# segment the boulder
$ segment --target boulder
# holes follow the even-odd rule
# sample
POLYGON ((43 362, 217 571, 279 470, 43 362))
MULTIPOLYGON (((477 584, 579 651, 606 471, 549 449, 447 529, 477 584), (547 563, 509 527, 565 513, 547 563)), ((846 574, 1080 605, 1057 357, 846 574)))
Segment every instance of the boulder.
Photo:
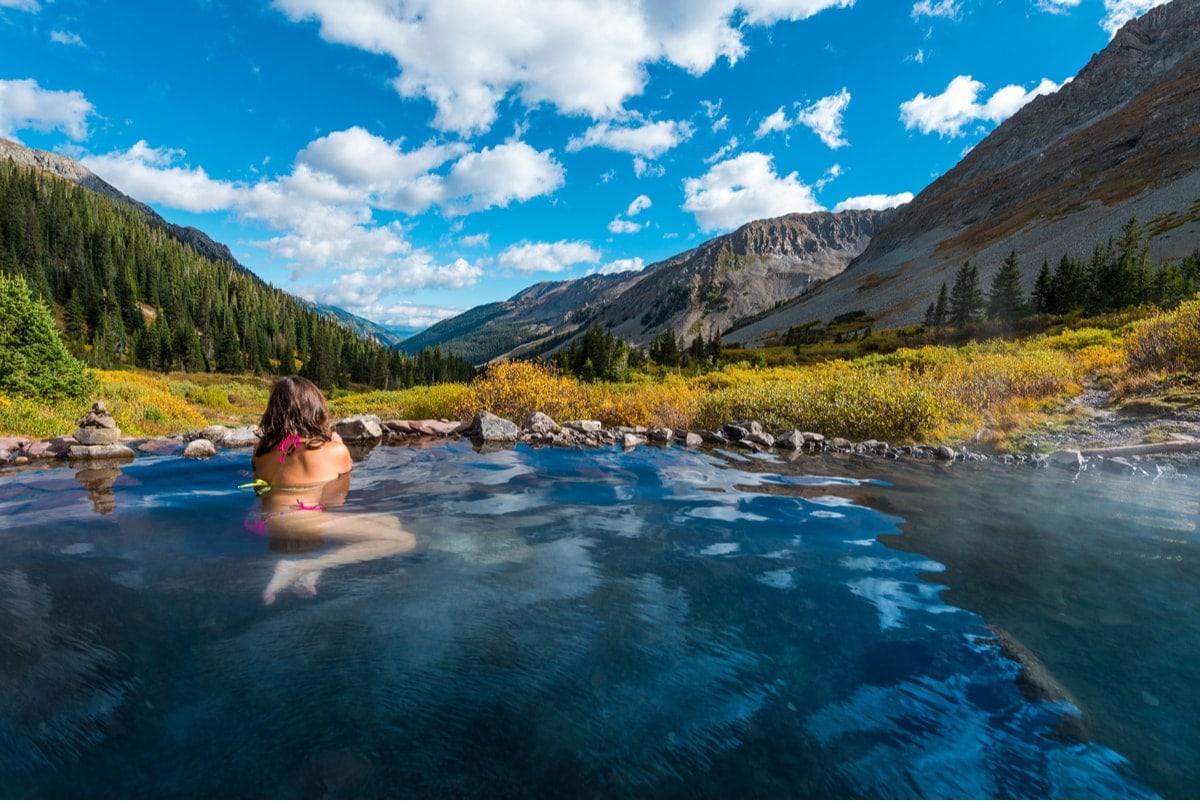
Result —
POLYGON ((510 421, 499 417, 489 412, 479 412, 474 417, 463 433, 473 439, 481 440, 485 442, 516 442, 520 435, 520 429, 510 421))
POLYGON ((561 427, 548 415, 539 411, 534 411, 526 420, 522 428, 536 434, 546 434, 558 432, 561 427))
POLYGON ((23 452, 25 448, 29 443, 29 440, 15 437, 0 437, 0 463, 3 463, 23 452))
POLYGON ((797 429, 792 429, 779 435, 775 440, 775 446, 782 448, 789 448, 793 450, 801 449, 805 443, 805 438, 803 433, 797 429))
POLYGON ((131 459, 136 456, 135 452, 124 444, 114 443, 112 444, 90 445, 83 445, 79 444, 70 446, 67 455, 70 460, 116 459, 131 459))
POLYGON ((223 441, 228 431, 228 427, 221 425, 210 425, 199 431, 199 437, 205 439, 214 444, 223 441))
POLYGON ((674 435, 672 429, 661 427, 655 427, 648 430, 646 436, 651 441, 659 443, 669 443, 674 435))
POLYGON ((345 442, 359 442, 382 439, 383 435, 383 428, 380 419, 374 415, 357 415, 340 420, 333 424, 333 429, 345 442))
POLYGON ((933 450, 933 456, 936 458, 946 460, 954 460, 957 456, 957 451, 950 447, 945 445, 942 445, 933 450))
POLYGON ((640 445, 644 445, 648 443, 648 438, 644 435, 636 433, 628 432, 622 435, 621 443, 623 448, 627 450, 632 449, 640 445))
POLYGON ((184 449, 183 456, 189 458, 208 458, 216 455, 216 447, 214 443, 207 439, 203 438, 198 438, 188 443, 184 449))
POLYGON ((565 422, 561 425, 582 433, 598 433, 602 431, 603 427, 601 422, 593 420, 574 420, 565 422))
POLYGON ((721 427, 720 432, 726 439, 735 442, 752 437, 761 438, 766 433, 760 423, 754 420, 742 420, 727 422, 721 427))
POLYGON ((703 444, 704 439, 700 434, 693 432, 686 432, 683 438, 684 445, 690 447, 698 447, 703 444))
POLYGON ((157 455, 170 455, 179 452, 183 443, 179 439, 164 437, 153 437, 137 443, 133 446, 137 451, 157 455))
POLYGON ((120 441, 121 432, 117 428, 97 427, 81 427, 75 434, 75 438, 80 445, 95 446, 115 444, 120 441))
POLYGON ((252 447, 257 445, 260 439, 258 432, 254 427, 241 427, 237 428, 227 429, 224 436, 218 443, 214 443, 226 448, 252 447))
POLYGON ((31 459, 59 459, 67 456, 71 446, 80 444, 75 438, 70 436, 65 436, 28 443, 23 450, 23 455, 31 459))

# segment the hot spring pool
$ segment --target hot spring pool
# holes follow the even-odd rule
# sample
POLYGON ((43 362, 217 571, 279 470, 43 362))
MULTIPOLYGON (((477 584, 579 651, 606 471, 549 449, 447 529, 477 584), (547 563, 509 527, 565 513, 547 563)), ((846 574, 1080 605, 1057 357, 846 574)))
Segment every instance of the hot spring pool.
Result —
POLYGON ((0 474, 0 788, 11 797, 1101 797, 1194 796, 1200 788, 1200 580, 1196 562, 1197 480, 1176 472, 1150 477, 835 457, 782 458, 676 448, 582 451, 518 447, 484 452, 458 442, 427 447, 377 447, 358 462, 346 506, 330 515, 394 514, 419 540, 414 552, 327 569, 313 598, 283 592, 271 607, 260 596, 282 554, 243 525, 259 501, 247 490, 248 452, 227 451, 208 461, 146 456, 118 468, 52 469, 0 474), (1002 653, 988 624, 1001 627, 1041 662, 1042 683, 1064 694, 1023 692, 1016 663, 1002 653))

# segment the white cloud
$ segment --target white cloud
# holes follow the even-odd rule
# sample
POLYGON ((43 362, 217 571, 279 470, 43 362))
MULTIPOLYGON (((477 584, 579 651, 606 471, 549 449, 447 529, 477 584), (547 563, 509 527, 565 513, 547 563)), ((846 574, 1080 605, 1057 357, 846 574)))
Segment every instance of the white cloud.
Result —
POLYGON ((801 20, 828 8, 853 6, 853 0, 658 0, 652 3, 614 2, 598 3, 580 0, 401 0, 274 0, 274 5, 294 22, 316 20, 321 38, 392 58, 400 72, 392 84, 403 98, 427 98, 437 110, 433 124, 441 130, 470 135, 488 130, 497 118, 497 104, 513 95, 529 108, 548 102, 560 113, 585 115, 597 121, 623 117, 625 101, 642 93, 648 80, 647 65, 663 61, 700 76, 722 57, 732 65, 746 53, 745 26, 767 26, 781 20, 801 20))
POLYGON ((490 239, 489 234, 485 233, 469 235, 460 237, 459 244, 464 247, 479 248, 487 248, 490 243, 490 239))
POLYGON ((797 118, 797 123, 806 126, 815 132, 823 143, 832 149, 837 149, 849 143, 842 137, 843 115, 852 97, 844 86, 838 94, 822 98, 801 110, 797 118))
POLYGON ((639 194, 629 205, 626 212, 626 216, 633 217, 652 206, 652 201, 646 194, 639 194))
POLYGON ((755 138, 760 138, 774 132, 784 132, 788 130, 792 124, 788 119, 783 106, 780 106, 777 110, 762 120, 755 132, 755 138))
POLYGON ((751 220, 782 215, 793 212, 808 212, 822 210, 811 188, 799 180, 795 172, 782 177, 776 174, 770 155, 757 152, 749 152, 715 165, 704 176, 684 180, 685 201, 683 209, 694 214, 699 226, 706 231, 734 228, 751 220))
POLYGON ((610 233, 617 234, 630 234, 635 233, 641 230, 643 226, 642 224, 623 219, 619 216, 608 223, 607 228, 610 233))
POLYGON ((893 195, 874 194, 848 198, 835 205, 833 211, 837 212, 849 209, 870 209, 881 210, 895 207, 910 202, 914 196, 912 192, 905 192, 893 195))
POLYGON ((57 91, 44 89, 33 79, 0 80, 0 135, 16 139, 15 132, 22 130, 35 130, 43 132, 59 130, 73 140, 80 141, 88 137, 87 118, 94 113, 94 106, 78 91, 57 91))
POLYGON ((160 204, 195 213, 229 209, 235 204, 240 190, 231 183, 211 179, 201 167, 179 166, 174 163, 186 155, 183 151, 150 147, 145 140, 140 140, 126 152, 84 157, 81 162, 95 173, 127 194, 143 202, 160 204))
POLYGON ((815 183, 814 187, 817 192, 822 191, 824 187, 837 178, 842 174, 842 169, 840 165, 835 163, 829 168, 824 176, 815 183))
POLYGON ((12 8, 21 11, 33 12, 35 13, 40 10, 40 6, 37 0, 0 0, 0 8, 12 8))
POLYGON ((586 242, 561 240, 553 243, 546 242, 524 243, 507 247, 498 257, 498 261, 501 265, 509 267, 524 275, 540 272, 559 273, 567 270, 577 264, 594 264, 599 262, 601 254, 586 242))
POLYGON ((553 158, 551 150, 539 151, 522 142, 511 142, 468 154, 457 161, 446 180, 445 191, 447 200, 441 204, 448 214, 462 214, 494 207, 505 207, 515 201, 522 202, 543 195, 551 194, 565 184, 565 169, 553 158))
POLYGON ((1004 86, 981 104, 978 98, 985 85, 966 75, 960 75, 953 79, 942 94, 930 97, 922 93, 900 105, 900 117, 907 129, 917 128, 923 133, 937 133, 942 136, 956 137, 962 135, 964 127, 975 121, 998 123, 1010 116, 1035 97, 1056 91, 1061 86, 1044 77, 1035 89, 1028 91, 1017 85, 1004 86))
POLYGON ((342 276, 327 285, 298 287, 294 290, 296 294, 308 300, 336 306, 389 327, 412 329, 424 329, 441 320, 457 315, 464 310, 459 309, 420 305, 405 301, 387 300, 393 294, 380 280, 380 276, 364 273, 354 273, 342 276))
POLYGON ((703 160, 705 164, 711 164, 721 160, 733 152, 736 151, 740 144, 737 137, 732 137, 728 143, 703 160))
POLYGON ((1035 6, 1040 10, 1054 14, 1063 14, 1068 13, 1070 9, 1076 8, 1083 0, 1035 0, 1035 6))
POLYGON ((639 156, 634 158, 633 164, 635 176, 639 178, 648 176, 653 177, 660 177, 665 174, 665 169, 662 165, 648 161, 639 156))
POLYGON ((379 222, 375 211, 425 211, 436 203, 448 214, 459 214, 527 199, 556 189, 563 181, 562 169, 547 151, 539 152, 518 141, 470 152, 468 146, 427 144, 408 152, 397 142, 389 142, 355 127, 316 139, 298 153, 291 173, 248 185, 213 179, 201 168, 185 164, 183 151, 152 147, 142 140, 127 151, 82 158, 84 164, 123 191, 142 200, 193 212, 226 211, 269 228, 273 235, 250 243, 289 263, 295 278, 318 271, 339 270, 339 292, 349 292, 358 276, 379 286, 410 290, 431 287, 458 288, 476 283, 483 273, 479 266, 461 259, 441 265, 428 251, 414 250, 400 221, 379 222))
POLYGON ((606 264, 596 272, 600 274, 612 274, 641 271, 645 265, 642 257, 636 257, 632 258, 622 259, 615 260, 606 264))
POLYGON ((653 159, 690 138, 695 131, 689 123, 676 121, 660 121, 632 126, 620 126, 605 122, 591 126, 582 137, 571 137, 566 148, 568 152, 576 152, 587 147, 603 147, 613 150, 653 159))
POLYGON ((74 33, 64 31, 54 30, 51 33, 51 40, 57 43, 76 46, 85 46, 83 41, 80 36, 74 33))
POLYGON ((1128 21, 1139 16, 1152 8, 1165 4, 1169 0, 1103 0, 1106 14, 1101 23, 1101 27, 1109 34, 1110 38, 1128 21))
POLYGON ((911 13, 913 20, 926 16, 933 17, 942 17, 952 19, 957 18, 960 12, 960 0, 919 0, 913 6, 911 13))
POLYGON ((843 115, 852 97, 845 87, 837 94, 822 98, 800 109, 795 119, 789 119, 783 106, 761 121, 755 133, 755 138, 761 138, 773 132, 785 132, 797 124, 810 128, 830 149, 837 149, 849 143, 842 137, 843 115))

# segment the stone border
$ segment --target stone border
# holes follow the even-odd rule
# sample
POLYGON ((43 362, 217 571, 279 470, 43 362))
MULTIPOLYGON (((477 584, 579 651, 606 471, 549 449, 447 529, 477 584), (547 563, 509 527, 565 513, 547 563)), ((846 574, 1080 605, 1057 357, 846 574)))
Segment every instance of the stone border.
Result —
MULTIPOLYGON (((716 431, 636 427, 605 427, 597 420, 574 420, 558 423, 542 412, 534 412, 521 427, 489 412, 479 412, 468 422, 444 420, 382 420, 376 415, 358 415, 337 420, 332 427, 352 449, 411 439, 447 438, 466 439, 485 444, 500 445, 521 442, 535 446, 593 448, 618 445, 627 450, 643 445, 665 445, 733 447, 755 452, 772 451, 815 454, 826 453, 855 454, 897 459, 903 456, 946 463, 993 460, 1008 464, 1081 470, 1099 467, 1134 474, 1150 474, 1132 461, 1144 456, 1200 451, 1200 439, 1088 449, 1064 449, 1047 454, 993 456, 947 445, 906 445, 894 447, 880 440, 855 441, 794 429, 774 435, 766 431, 757 420, 728 421, 716 431)), ((169 437, 123 438, 118 442, 85 446, 73 435, 37 440, 0 436, 0 470, 55 460, 84 464, 101 459, 134 459, 138 453, 156 455, 180 454, 190 458, 208 458, 221 449, 257 446, 260 433, 256 426, 228 427, 214 424, 203 429, 169 437)))

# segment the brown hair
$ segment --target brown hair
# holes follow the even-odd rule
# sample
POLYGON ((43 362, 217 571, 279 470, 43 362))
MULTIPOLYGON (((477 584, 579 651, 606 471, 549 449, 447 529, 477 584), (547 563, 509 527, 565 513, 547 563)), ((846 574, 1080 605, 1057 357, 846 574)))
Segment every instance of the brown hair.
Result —
POLYGON ((262 434, 254 456, 261 456, 278 447, 286 437, 293 435, 302 439, 311 447, 318 447, 331 439, 328 408, 324 397, 319 388, 310 380, 296 376, 284 376, 275 382, 260 424, 262 434))

